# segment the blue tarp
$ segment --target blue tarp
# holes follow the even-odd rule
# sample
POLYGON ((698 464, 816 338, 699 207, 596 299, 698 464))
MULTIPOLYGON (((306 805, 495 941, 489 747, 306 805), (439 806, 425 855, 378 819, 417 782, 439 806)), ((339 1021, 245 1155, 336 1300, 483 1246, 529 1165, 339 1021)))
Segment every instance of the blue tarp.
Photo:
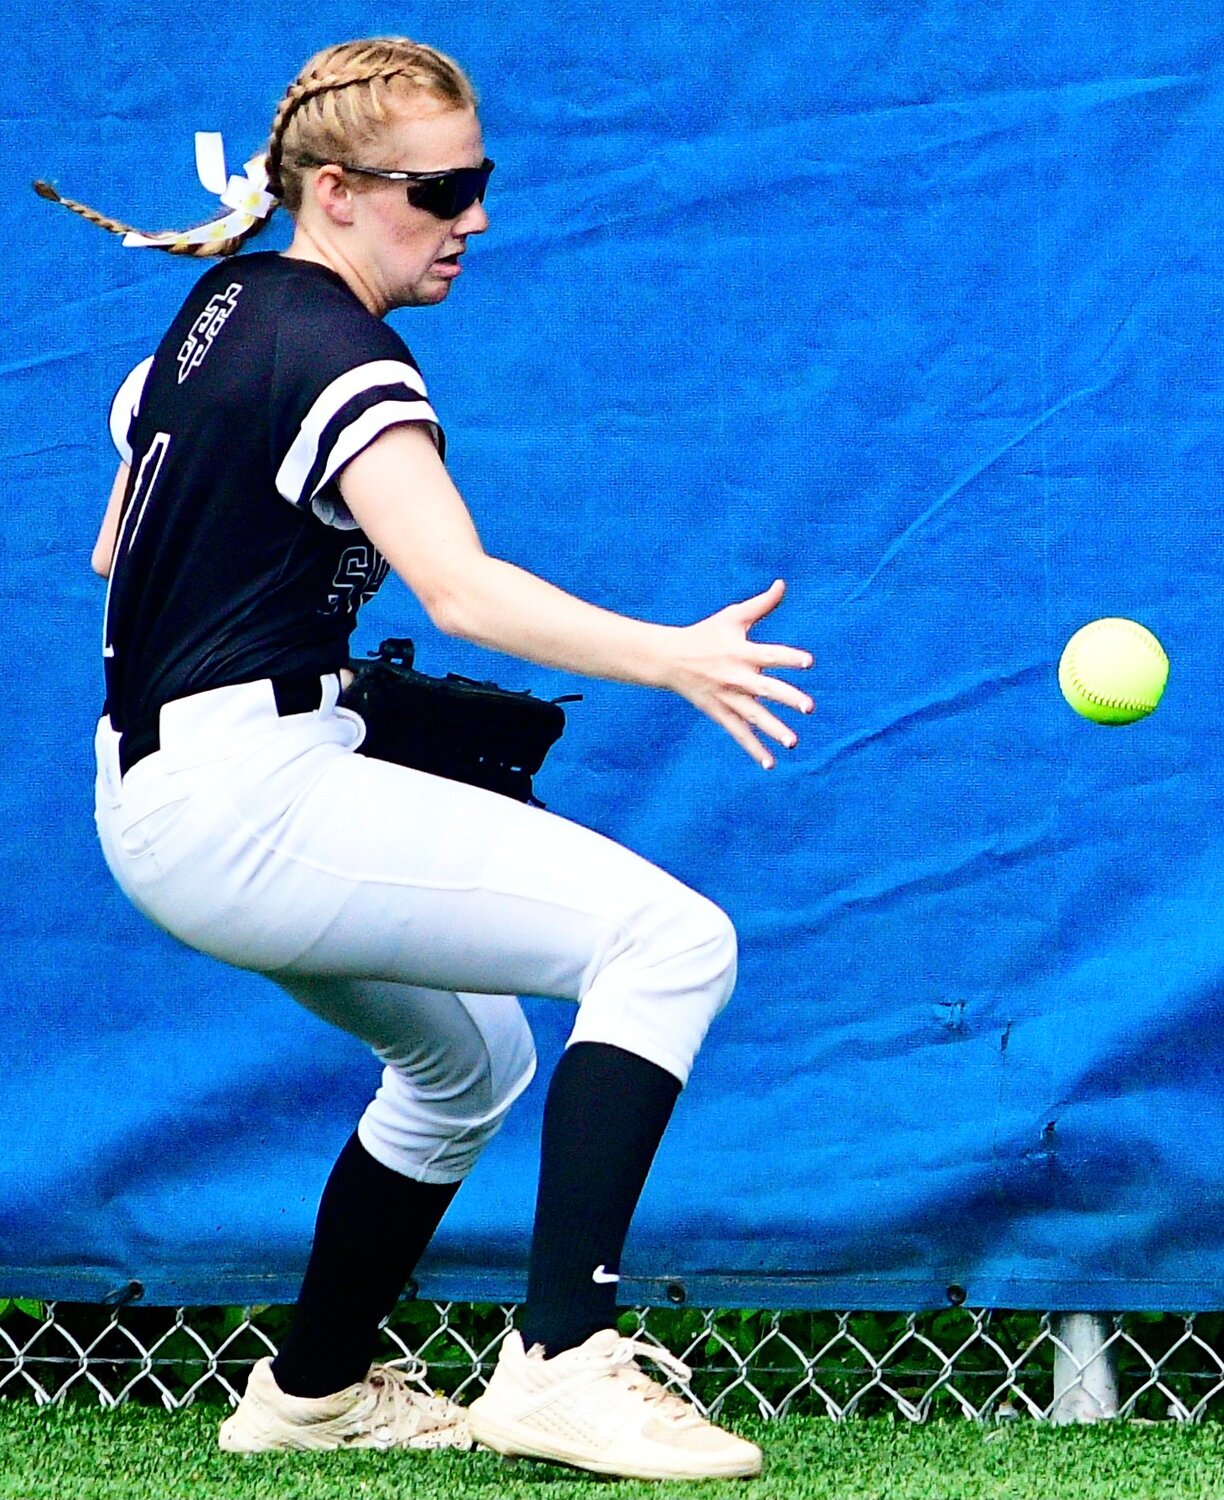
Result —
MULTIPOLYGON (((10 500, 0 539, 5 661, 0 1030, 5 1055, 0 1173, 0 1293, 98 1299, 139 1281, 152 1302, 277 1301, 294 1295, 323 1178, 378 1077, 374 1061, 262 982, 189 953, 145 924, 112 887, 92 837, 90 739, 100 700, 100 587, 87 558, 114 466, 104 420, 112 389, 153 344, 199 268, 111 240, 27 192, 32 175, 149 229, 207 218, 214 204, 194 180, 193 131, 223 130, 233 164, 260 147, 282 88, 312 50, 347 36, 409 30, 461 58, 483 92, 492 226, 444 308, 393 315, 421 364, 448 432, 450 464, 490 548, 603 605, 680 624, 786 577, 790 593, 763 634, 813 648, 818 712, 769 776, 678 699, 565 677, 440 639, 403 588, 388 585, 363 619, 356 644, 412 633, 425 670, 459 670, 547 693, 586 691, 539 787, 550 806, 629 843, 722 903, 742 933, 742 980, 685 1093, 630 1238, 625 1295, 775 1306, 930 1307, 949 1294, 996 1306, 1193 1309, 1224 1306, 1224 967, 1218 477, 1222 463, 1223 25, 1205 9, 1093 0, 703 6, 680 0, 644 12, 606 3, 390 9, 332 0, 296 11, 74 1, 66 10, 8 10, 11 83, 2 120, 9 244, 0 410, 10 500), (1075 717, 1058 696, 1054 666, 1070 632, 1103 614, 1136 617, 1160 635, 1173 661, 1165 704, 1140 726, 1102 730, 1075 717)), ((523 1288, 543 1081, 567 1033, 565 1006, 528 1002, 546 1066, 457 1202, 420 1276, 425 1295, 510 1298, 523 1288)))

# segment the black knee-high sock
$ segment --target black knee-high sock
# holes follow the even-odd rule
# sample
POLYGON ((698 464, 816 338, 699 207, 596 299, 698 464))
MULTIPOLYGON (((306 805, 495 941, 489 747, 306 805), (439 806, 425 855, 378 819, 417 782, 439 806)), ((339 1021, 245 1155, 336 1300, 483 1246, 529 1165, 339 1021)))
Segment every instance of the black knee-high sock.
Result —
POLYGON ((576 1043, 565 1051, 551 1081, 544 1112, 540 1178, 530 1262, 527 1298, 521 1321, 524 1345, 542 1344, 548 1357, 580 1344, 598 1330, 614 1326, 620 1258, 630 1221, 682 1085, 672 1074, 636 1055, 602 1043, 576 1043))
POLYGON ((285 1393, 303 1397, 324 1397, 363 1379, 373 1359, 380 1321, 391 1311, 460 1184, 425 1184, 393 1172, 372 1158, 354 1134, 343 1148, 324 1189, 317 1218, 315 1236, 292 1327, 272 1366, 276 1382, 285 1393))

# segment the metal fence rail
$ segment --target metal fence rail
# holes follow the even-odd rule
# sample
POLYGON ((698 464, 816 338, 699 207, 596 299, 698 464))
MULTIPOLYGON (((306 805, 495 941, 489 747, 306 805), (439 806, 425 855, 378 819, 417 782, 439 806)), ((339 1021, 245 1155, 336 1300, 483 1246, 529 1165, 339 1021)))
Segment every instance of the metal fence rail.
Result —
MULTIPOLYGON (((621 1329, 677 1353, 693 1372, 683 1389, 708 1414, 816 1414, 840 1418, 891 1411, 911 1422, 949 1414, 990 1421, 1022 1417, 1066 1422, 1107 1417, 1193 1421, 1224 1414, 1224 1315, 1112 1315, 1009 1313, 960 1307, 935 1313, 787 1312, 641 1308, 623 1314, 621 1329)), ((82 1399, 109 1407, 126 1401, 157 1402, 171 1410, 199 1401, 236 1401, 253 1360, 273 1352, 289 1318, 285 1308, 207 1309, 110 1307, 13 1301, 0 1305, 0 1395, 47 1403, 82 1399)), ((383 1359, 424 1358, 436 1387, 470 1401, 482 1386, 513 1318, 513 1307, 411 1302, 400 1305, 384 1333, 383 1359)))

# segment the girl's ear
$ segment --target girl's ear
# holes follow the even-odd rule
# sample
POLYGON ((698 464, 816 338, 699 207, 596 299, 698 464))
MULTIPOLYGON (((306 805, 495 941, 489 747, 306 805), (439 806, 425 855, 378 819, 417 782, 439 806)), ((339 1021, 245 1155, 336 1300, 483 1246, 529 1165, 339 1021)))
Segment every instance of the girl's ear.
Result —
POLYGON ((329 164, 317 169, 304 186, 303 201, 312 200, 328 220, 339 225, 350 225, 353 221, 354 195, 339 165, 329 164))

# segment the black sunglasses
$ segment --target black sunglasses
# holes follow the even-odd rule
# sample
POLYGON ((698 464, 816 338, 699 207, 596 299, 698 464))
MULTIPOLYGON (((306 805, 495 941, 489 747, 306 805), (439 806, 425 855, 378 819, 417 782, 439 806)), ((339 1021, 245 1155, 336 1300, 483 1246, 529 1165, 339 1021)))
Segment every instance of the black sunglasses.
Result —
POLYGON ((496 164, 486 157, 479 167, 464 167, 431 172, 418 172, 372 168, 343 163, 336 163, 346 171, 391 181, 401 181, 407 183, 407 199, 410 204, 444 220, 456 219, 475 202, 484 200, 489 178, 496 164))

